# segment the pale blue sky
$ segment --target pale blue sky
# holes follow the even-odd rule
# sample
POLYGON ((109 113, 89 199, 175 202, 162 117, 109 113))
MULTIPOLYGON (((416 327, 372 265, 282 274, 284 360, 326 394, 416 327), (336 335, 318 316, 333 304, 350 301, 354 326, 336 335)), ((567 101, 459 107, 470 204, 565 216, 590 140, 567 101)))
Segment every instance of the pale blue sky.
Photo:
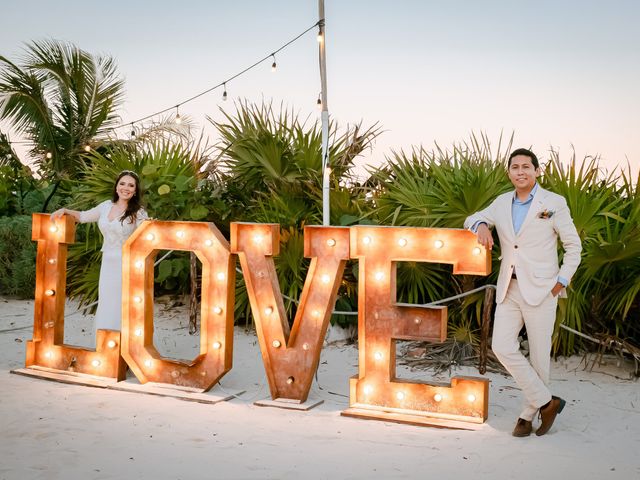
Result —
MULTIPOLYGON (((329 110, 333 118, 343 125, 363 120, 366 125, 379 121, 385 132, 362 162, 378 165, 391 150, 420 144, 448 146, 452 141, 465 140, 471 131, 485 131, 495 143, 502 129, 508 134, 515 130, 517 146, 532 146, 542 159, 553 145, 567 159, 574 145, 579 156, 601 153, 607 168, 629 160, 638 171, 640 155, 640 1, 515 1, 404 1, 326 0, 329 110)), ((272 51, 318 20, 316 0, 140 2, 114 0, 109 2, 24 0, 20 2, 3 2, 0 53, 15 60, 24 42, 49 37, 70 41, 91 52, 113 55, 126 81, 127 95, 122 117, 125 122, 175 104, 222 81, 272 51)), ((310 33, 277 56, 278 71, 271 74, 269 62, 228 85, 229 98, 270 99, 295 107, 302 115, 319 116, 314 104, 320 89, 316 35, 310 33)), ((219 119, 218 106, 231 107, 231 102, 221 102, 221 91, 216 91, 180 108, 203 126, 205 114, 219 119)))

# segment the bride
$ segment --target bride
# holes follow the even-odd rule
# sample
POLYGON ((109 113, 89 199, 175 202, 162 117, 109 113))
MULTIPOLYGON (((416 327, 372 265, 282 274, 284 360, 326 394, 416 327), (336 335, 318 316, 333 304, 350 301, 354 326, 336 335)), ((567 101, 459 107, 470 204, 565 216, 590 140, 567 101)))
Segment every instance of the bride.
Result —
POLYGON ((121 330, 122 262, 122 246, 127 239, 140 224, 149 217, 141 205, 142 193, 140 188, 138 175, 134 171, 125 170, 118 175, 114 185, 112 199, 104 201, 92 209, 85 211, 77 211, 64 208, 55 211, 52 215, 52 220, 66 214, 72 216, 77 222, 84 223, 97 222, 104 239, 102 249, 102 258, 99 281, 98 305, 95 317, 96 329, 121 330))

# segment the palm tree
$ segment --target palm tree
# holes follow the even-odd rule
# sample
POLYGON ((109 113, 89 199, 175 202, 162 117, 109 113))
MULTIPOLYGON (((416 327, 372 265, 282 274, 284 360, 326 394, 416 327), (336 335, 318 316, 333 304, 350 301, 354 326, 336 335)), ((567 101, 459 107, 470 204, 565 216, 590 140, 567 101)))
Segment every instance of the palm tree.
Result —
POLYGON ((107 138, 111 129, 117 125, 119 119, 115 112, 122 102, 124 93, 124 83, 117 73, 115 62, 111 57, 94 56, 71 44, 50 40, 27 44, 25 54, 19 65, 0 55, 0 120, 8 120, 16 132, 23 135, 32 144, 29 152, 41 176, 54 182, 54 187, 44 203, 42 210, 46 211, 49 201, 63 179, 75 177, 81 169, 85 152, 107 138))

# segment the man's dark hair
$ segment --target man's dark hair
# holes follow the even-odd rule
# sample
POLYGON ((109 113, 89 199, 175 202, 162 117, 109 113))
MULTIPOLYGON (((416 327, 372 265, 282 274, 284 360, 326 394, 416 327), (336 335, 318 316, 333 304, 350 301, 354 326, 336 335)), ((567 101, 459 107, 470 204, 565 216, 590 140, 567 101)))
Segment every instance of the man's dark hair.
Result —
POLYGON ((509 157, 508 164, 509 168, 512 160, 515 156, 522 155, 529 157, 535 169, 539 169, 539 162, 535 154, 531 151, 527 149, 523 148, 518 148, 511 153, 509 157))

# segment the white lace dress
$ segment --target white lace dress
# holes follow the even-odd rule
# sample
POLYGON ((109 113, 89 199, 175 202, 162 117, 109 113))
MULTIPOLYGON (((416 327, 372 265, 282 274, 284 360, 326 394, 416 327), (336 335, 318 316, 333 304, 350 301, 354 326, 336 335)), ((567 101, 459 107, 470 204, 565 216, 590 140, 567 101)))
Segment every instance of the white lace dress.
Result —
POLYGON ((80 223, 87 223, 96 222, 104 238, 102 249, 102 258, 99 281, 98 305, 95 317, 96 329, 121 330, 122 284, 122 247, 125 241, 142 222, 148 218, 147 214, 142 208, 138 211, 135 224, 128 219, 121 223, 119 215, 110 222, 108 216, 111 209, 115 204, 108 199, 92 209, 80 212, 80 223))

